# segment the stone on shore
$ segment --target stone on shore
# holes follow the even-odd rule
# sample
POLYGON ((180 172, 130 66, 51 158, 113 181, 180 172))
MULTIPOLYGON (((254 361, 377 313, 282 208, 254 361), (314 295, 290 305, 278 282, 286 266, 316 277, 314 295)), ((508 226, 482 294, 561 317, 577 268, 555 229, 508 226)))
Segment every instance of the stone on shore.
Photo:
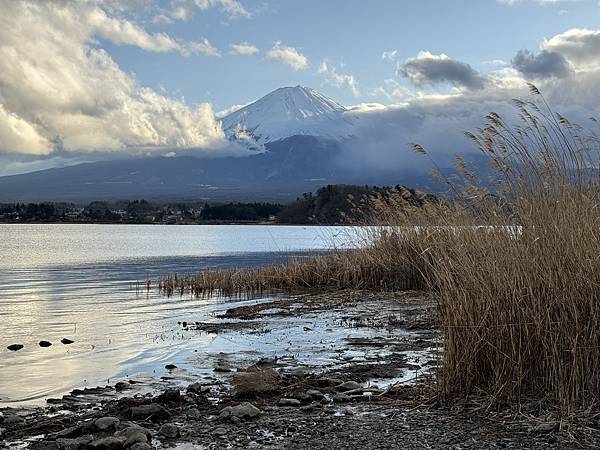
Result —
POLYGON ((170 438, 175 438, 179 436, 179 429, 176 425, 168 423, 162 425, 159 430, 159 434, 165 437, 170 438))
POLYGON ((132 419, 154 419, 156 420, 165 419, 171 416, 165 408, 158 404, 154 403, 149 404, 140 406, 132 407, 130 411, 132 419))
POLYGON ((256 417, 260 414, 260 410, 255 406, 249 402, 245 402, 235 406, 229 406, 222 409, 219 415, 219 419, 235 418, 242 419, 247 419, 256 417))
POLYGON ((109 436, 95 440, 88 444, 88 448, 96 450, 118 450, 122 449, 125 443, 126 439, 121 436, 109 436))
POLYGON ((299 407, 301 404, 300 400, 295 399, 291 398, 281 398, 278 403, 279 406, 283 406, 283 407, 287 406, 292 407, 299 407))
POLYGON ((119 418, 107 416, 109 417, 103 417, 95 420, 94 424, 97 429, 102 431, 113 430, 111 429, 116 429, 120 423, 120 422, 119 418))

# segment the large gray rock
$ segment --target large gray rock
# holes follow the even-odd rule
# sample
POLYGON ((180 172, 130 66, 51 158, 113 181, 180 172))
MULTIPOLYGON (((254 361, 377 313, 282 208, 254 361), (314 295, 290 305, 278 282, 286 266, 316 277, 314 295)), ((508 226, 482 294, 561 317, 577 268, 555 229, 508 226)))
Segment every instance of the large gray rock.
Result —
POLYGON ((118 418, 114 417, 106 416, 108 417, 103 417, 95 420, 94 424, 97 429, 102 431, 113 430, 111 429, 116 429, 120 423, 120 421, 118 418))
POLYGON ((121 430, 116 433, 117 436, 122 436, 126 438, 125 447, 131 446, 137 443, 147 443, 151 442, 152 438, 152 432, 144 427, 135 425, 127 427, 121 430))
POLYGON ((261 411, 257 407, 252 404, 248 402, 245 402, 235 406, 229 406, 221 410, 219 417, 219 419, 223 419, 230 418, 234 417, 240 419, 247 419, 257 417, 261 411))
POLYGON ((279 406, 299 407, 301 404, 300 400, 291 398, 281 398, 278 403, 279 406))

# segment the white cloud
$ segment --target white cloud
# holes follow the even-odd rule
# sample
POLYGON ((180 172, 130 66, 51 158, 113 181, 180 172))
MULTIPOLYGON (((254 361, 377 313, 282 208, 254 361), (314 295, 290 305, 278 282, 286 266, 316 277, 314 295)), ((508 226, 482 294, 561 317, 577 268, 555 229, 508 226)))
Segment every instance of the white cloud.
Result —
POLYGON ((253 55, 258 53, 259 51, 257 47, 247 42, 241 42, 236 44, 230 44, 231 51, 230 52, 231 54, 248 56, 253 55))
POLYGON ((220 56, 219 50, 212 45, 206 38, 205 38, 200 41, 193 41, 186 44, 182 53, 185 57, 190 53, 206 55, 207 56, 220 56))
POLYGON ((537 3, 541 5, 549 5, 561 3, 572 2, 581 1, 579 0, 496 0, 500 3, 507 4, 511 6, 521 3, 526 3, 530 2, 533 3, 537 3))
POLYGON ((214 116, 220 119, 248 105, 246 104, 235 104, 230 107, 220 111, 216 112, 214 116))
POLYGON ((403 101, 415 96, 415 93, 409 89, 405 86, 401 85, 397 80, 393 79, 385 79, 382 85, 372 90, 370 93, 371 96, 377 98, 385 98, 390 101, 394 102, 403 101))
POLYGON ((398 52, 397 50, 392 50, 394 51, 384 51, 382 54, 382 59, 385 60, 392 60, 392 61, 396 59, 396 56, 398 52))
POLYGON ((196 10, 205 11, 214 8, 219 9, 225 13, 230 18, 251 18, 252 14, 237 0, 172 0, 170 9, 164 11, 157 16, 158 21, 189 20, 193 17, 196 10))
POLYGON ((325 83, 339 88, 345 85, 356 99, 360 94, 358 84, 353 75, 349 74, 342 74, 338 73, 336 67, 327 61, 322 61, 318 70, 318 74, 322 75, 325 83))
MULTIPOLYGON (((110 8, 104 9, 102 3, 65 1, 58 3, 49 2, 0 0, 0 147, 0 152, 47 154, 55 152, 114 151, 134 152, 165 148, 218 148, 224 144, 224 135, 208 103, 192 107, 142 86, 131 76, 122 71, 104 50, 96 46, 96 35, 120 44, 135 45, 150 51, 180 51, 182 44, 165 35, 151 34, 132 22, 110 14, 110 8)), ((205 48, 186 43, 187 52, 207 52, 205 48)))
POLYGON ((581 29, 575 28, 554 36, 543 43, 543 50, 560 54, 570 62, 577 68, 600 67, 600 30, 581 29))
POLYGON ((266 60, 281 62, 290 66, 294 71, 303 70, 308 67, 308 59, 294 47, 282 46, 280 42, 277 42, 266 54, 266 60))

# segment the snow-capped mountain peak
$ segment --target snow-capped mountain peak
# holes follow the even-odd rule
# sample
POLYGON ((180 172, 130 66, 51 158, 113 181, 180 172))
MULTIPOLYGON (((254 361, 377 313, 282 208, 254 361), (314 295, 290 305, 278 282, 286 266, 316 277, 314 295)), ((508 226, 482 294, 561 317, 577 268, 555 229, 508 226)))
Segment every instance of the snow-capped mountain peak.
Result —
POLYGON ((222 119, 223 129, 230 138, 259 146, 295 135, 309 135, 336 139, 351 135, 351 127, 343 115, 347 108, 310 88, 301 86, 279 88, 256 101, 228 115, 222 119))

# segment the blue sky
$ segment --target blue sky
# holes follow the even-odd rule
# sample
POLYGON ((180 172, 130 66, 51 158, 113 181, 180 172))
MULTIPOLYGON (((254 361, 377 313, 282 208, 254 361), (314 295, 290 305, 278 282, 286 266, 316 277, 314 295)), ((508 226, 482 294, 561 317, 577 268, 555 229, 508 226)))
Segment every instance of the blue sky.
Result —
POLYGON ((318 0, 253 2, 241 0, 241 4, 251 13, 251 17, 229 17, 227 13, 218 8, 195 12, 190 20, 164 24, 147 23, 146 29, 153 32, 166 32, 175 37, 186 40, 208 39, 221 53, 221 57, 192 56, 187 58, 175 53, 152 54, 132 46, 119 46, 104 41, 102 45, 125 71, 135 73, 142 84, 155 88, 163 87, 170 95, 183 96, 190 104, 210 100, 217 111, 238 103, 247 103, 280 86, 301 84, 311 86, 346 105, 364 102, 390 103, 390 99, 372 92, 386 79, 395 77, 395 63, 381 59, 383 51, 397 50, 397 57, 401 60, 413 57, 422 50, 437 54, 442 53, 470 64, 476 69, 485 72, 496 69, 490 62, 496 60, 510 61, 520 49, 537 50, 544 39, 572 28, 598 28, 600 24, 600 9, 596 1, 560 1, 554 2, 518 1, 511 5, 497 0, 404 0, 368 1, 318 0), (264 55, 278 40, 283 45, 294 47, 308 58, 309 65, 306 69, 295 71, 288 66, 265 60, 264 55), (355 98, 346 86, 330 86, 318 72, 320 63, 325 60, 334 65, 339 73, 352 75, 357 82, 360 95, 355 98), (257 55, 240 57, 229 54, 229 44, 246 41, 254 45, 261 51, 257 55))

